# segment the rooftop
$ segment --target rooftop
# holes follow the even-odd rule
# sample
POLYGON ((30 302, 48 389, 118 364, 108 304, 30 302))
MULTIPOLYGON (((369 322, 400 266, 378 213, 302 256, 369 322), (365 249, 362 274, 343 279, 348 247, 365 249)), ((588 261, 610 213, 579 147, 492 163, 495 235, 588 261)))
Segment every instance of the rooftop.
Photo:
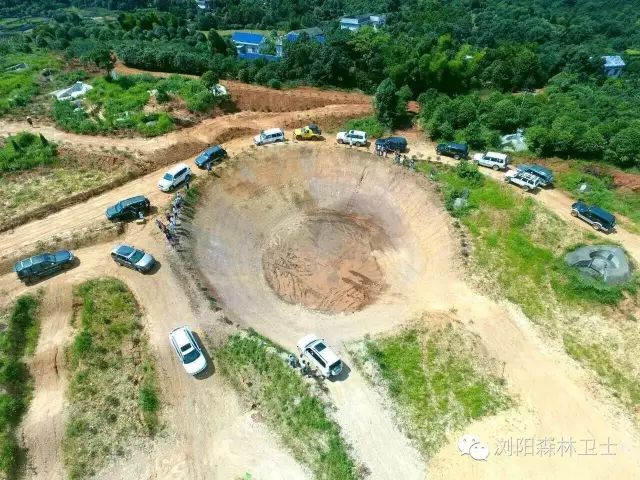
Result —
POLYGON ((603 56, 602 58, 604 62, 604 66, 607 67, 622 67, 626 65, 623 59, 618 55, 615 55, 611 56, 603 56))
POLYGON ((258 45, 264 42, 266 38, 264 35, 250 32, 233 32, 231 38, 233 42, 238 43, 242 43, 249 44, 258 45))

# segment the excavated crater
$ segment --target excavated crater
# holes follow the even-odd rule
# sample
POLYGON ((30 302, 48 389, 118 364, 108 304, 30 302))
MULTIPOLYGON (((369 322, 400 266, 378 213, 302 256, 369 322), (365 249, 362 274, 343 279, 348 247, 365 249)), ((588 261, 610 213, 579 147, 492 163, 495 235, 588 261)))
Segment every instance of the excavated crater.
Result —
POLYGON ((200 270, 229 314, 254 326, 265 322, 277 325, 319 325, 333 318, 367 322, 374 317, 382 321, 415 312, 422 295, 439 295, 453 256, 449 218, 426 178, 365 152, 331 145, 294 145, 263 148, 236 158, 220 171, 204 192, 193 223, 194 254, 200 270))

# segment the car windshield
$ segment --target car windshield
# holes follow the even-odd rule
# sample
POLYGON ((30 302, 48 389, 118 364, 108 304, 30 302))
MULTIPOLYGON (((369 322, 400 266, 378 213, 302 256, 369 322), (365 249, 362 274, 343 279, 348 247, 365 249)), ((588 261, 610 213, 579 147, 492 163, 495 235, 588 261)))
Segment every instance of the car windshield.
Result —
POLYGON ((339 360, 338 360, 329 367, 330 372, 334 375, 338 373, 342 368, 342 362, 339 360))
POLYGON ((113 206, 114 210, 118 213, 122 211, 123 207, 121 203, 119 203, 113 206))
POLYGON ((144 254, 145 253, 139 250, 137 250, 133 252, 133 253, 129 258, 131 262, 135 264, 136 263, 140 261, 143 258, 144 254))
POLYGON ((200 354, 197 350, 193 349, 192 350, 183 356, 184 364, 191 363, 199 358, 200 354))
POLYGON ((173 180, 173 176, 169 173, 166 173, 163 178, 165 180, 169 180, 169 181, 173 180))

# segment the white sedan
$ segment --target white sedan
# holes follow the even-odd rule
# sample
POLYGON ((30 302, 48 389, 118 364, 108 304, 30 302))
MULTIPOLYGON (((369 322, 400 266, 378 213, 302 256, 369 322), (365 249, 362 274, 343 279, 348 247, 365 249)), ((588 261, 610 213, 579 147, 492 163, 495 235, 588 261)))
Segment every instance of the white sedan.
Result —
POLYGON ((200 346, 196 340, 191 330, 187 325, 173 329, 169 336, 170 342, 188 374, 195 375, 202 372, 207 368, 207 362, 200 346))

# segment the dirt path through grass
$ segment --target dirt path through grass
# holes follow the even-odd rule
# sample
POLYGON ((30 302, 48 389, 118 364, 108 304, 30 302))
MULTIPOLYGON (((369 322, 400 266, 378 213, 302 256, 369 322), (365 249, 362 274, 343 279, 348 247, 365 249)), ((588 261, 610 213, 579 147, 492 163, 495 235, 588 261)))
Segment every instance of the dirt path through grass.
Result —
POLYGON ((72 307, 72 293, 70 284, 63 284, 56 287, 46 289, 41 307, 41 330, 40 339, 33 357, 28 364, 35 381, 32 401, 21 426, 20 436, 27 455, 27 476, 35 480, 64 478, 64 466, 62 460, 61 444, 64 434, 65 417, 64 410, 67 403, 65 396, 67 381, 64 350, 70 335, 69 321, 72 307))

